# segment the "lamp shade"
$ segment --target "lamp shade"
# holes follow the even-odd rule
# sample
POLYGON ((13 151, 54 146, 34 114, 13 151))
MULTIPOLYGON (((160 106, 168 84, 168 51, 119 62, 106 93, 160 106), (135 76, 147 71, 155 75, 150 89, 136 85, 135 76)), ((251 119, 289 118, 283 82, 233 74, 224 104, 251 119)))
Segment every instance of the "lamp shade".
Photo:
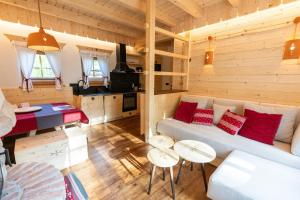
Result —
POLYGON ((27 47, 34 50, 46 52, 49 51, 58 51, 60 48, 55 38, 51 35, 46 33, 42 27, 41 26, 39 30, 40 31, 29 34, 27 41, 27 47))
POLYGON ((213 63, 214 53, 212 50, 209 50, 205 52, 205 57, 204 64, 207 65, 211 65, 213 63))
POLYGON ((294 39, 286 41, 284 48, 283 59, 283 60, 292 59, 298 59, 300 56, 300 39, 294 39))

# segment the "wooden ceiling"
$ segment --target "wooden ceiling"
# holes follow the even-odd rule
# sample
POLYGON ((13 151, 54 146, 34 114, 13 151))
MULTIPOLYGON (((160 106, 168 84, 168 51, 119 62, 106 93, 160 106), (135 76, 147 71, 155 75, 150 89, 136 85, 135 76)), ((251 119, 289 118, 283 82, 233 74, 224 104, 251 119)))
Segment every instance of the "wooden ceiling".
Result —
MULTIPOLYGON (((53 30, 86 36, 114 42, 123 42, 132 45, 137 41, 144 38, 145 15, 146 5, 144 0, 41 0, 41 8, 44 27, 53 30)), ((175 32, 179 32, 193 28, 216 22, 252 12, 254 12, 258 9, 263 9, 292 1, 294 0, 156 0, 156 22, 158 26, 175 32)), ((38 25, 37 8, 37 0, 0 0, 0 19, 30 25, 38 25)))

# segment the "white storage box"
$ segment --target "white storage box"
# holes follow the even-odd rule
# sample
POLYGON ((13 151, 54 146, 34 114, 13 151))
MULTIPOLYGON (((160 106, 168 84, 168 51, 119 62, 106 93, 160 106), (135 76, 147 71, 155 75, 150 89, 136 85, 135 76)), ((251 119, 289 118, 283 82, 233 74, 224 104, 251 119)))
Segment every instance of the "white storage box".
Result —
POLYGON ((82 132, 80 128, 76 127, 74 128, 70 128, 63 130, 46 133, 38 135, 31 137, 22 138, 17 140, 15 146, 15 158, 17 164, 24 162, 45 162, 50 164, 61 170, 84 161, 88 159, 87 140, 86 133, 82 132))

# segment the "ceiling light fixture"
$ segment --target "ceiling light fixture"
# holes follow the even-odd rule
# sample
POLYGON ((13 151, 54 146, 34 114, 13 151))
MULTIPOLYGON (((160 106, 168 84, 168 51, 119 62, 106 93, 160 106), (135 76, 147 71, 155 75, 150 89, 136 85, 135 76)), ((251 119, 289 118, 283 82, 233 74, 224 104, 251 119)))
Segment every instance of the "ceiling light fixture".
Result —
POLYGON ((292 39, 287 41, 286 42, 284 47, 283 60, 296 59, 298 59, 300 56, 300 41, 299 37, 297 40, 297 26, 299 22, 300 24, 300 17, 296 17, 294 20, 295 27, 292 39))
POLYGON ((40 7, 40 0, 38 0, 38 7, 39 17, 40 27, 38 32, 30 33, 27 40, 27 47, 34 50, 46 52, 49 51, 58 51, 60 48, 55 38, 51 35, 46 33, 43 28, 42 25, 42 21, 40 7))
POLYGON ((208 41, 209 45, 208 50, 206 50, 205 54, 204 65, 212 65, 214 57, 214 51, 211 46, 211 41, 212 43, 213 38, 212 36, 208 36, 208 41))

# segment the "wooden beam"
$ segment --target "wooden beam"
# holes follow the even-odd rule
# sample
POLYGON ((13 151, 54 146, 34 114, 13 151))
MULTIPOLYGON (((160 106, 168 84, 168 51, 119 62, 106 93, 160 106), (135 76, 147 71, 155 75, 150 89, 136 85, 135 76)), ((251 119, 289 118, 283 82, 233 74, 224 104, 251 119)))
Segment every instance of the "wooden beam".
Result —
MULTIPOLYGON (((126 27, 121 29, 118 25, 111 23, 103 21, 98 20, 79 13, 77 12, 75 13, 69 10, 68 10, 47 4, 48 3, 41 2, 41 13, 48 16, 55 17, 65 20, 85 25, 113 33, 120 34, 124 36, 134 37, 138 37, 141 36, 142 32, 137 32, 132 30, 132 28, 128 28, 126 27)), ((0 2, 8 5, 28 10, 36 13, 38 12, 36 0, 0 0, 0 2)), ((33 25, 35 24, 30 24, 33 25)))
MULTIPOLYGON (((11 42, 13 41, 25 43, 26 45, 27 41, 27 37, 20 36, 16 35, 8 34, 4 34, 11 42)), ((65 45, 65 43, 59 42, 58 43, 60 47, 61 50, 65 45)))
POLYGON ((227 0, 230 5, 235 8, 237 8, 239 5, 240 4, 240 0, 227 0))
MULTIPOLYGON (((144 0, 117 0, 121 5, 136 12, 145 13, 146 13, 146 2, 145 4, 144 0)), ((156 9, 156 20, 166 25, 171 27, 176 26, 176 21, 170 17, 166 15, 161 11, 158 9, 156 9)))
POLYGON ((187 76, 187 74, 186 73, 178 72, 162 72, 158 71, 153 73, 155 74, 153 75, 160 76, 187 76))
POLYGON ((81 51, 91 51, 105 53, 110 54, 114 51, 111 49, 98 48, 85 46, 77 45, 77 48, 81 51))
POLYGON ((188 0, 190 1, 184 0, 167 0, 170 2, 187 13, 196 18, 199 18, 201 15, 201 10, 202 10, 200 6, 195 2, 193 1, 195 0, 188 0))
POLYGON ((173 53, 169 52, 156 49, 155 50, 155 54, 158 55, 170 57, 175 58, 187 60, 189 59, 188 56, 183 55, 175 53, 173 53))
POLYGON ((186 38, 179 35, 171 32, 167 30, 163 29, 159 27, 155 27, 156 34, 157 33, 159 33, 170 37, 176 39, 181 40, 187 42, 189 41, 186 39, 186 38))
POLYGON ((146 54, 145 65, 146 69, 145 84, 145 138, 146 142, 148 141, 149 137, 150 137, 157 131, 155 130, 151 130, 155 127, 154 120, 155 116, 154 115, 153 105, 155 105, 154 92, 154 74, 155 52, 155 0, 146 0, 146 50, 147 48, 146 54))
POLYGON ((139 30, 144 30, 144 21, 139 20, 135 18, 129 17, 129 15, 124 14, 108 7, 103 6, 99 3, 89 3, 88 4, 86 0, 61 0, 59 1, 69 6, 74 7, 80 9, 98 16, 102 16, 112 21, 128 26, 133 27, 139 30))

